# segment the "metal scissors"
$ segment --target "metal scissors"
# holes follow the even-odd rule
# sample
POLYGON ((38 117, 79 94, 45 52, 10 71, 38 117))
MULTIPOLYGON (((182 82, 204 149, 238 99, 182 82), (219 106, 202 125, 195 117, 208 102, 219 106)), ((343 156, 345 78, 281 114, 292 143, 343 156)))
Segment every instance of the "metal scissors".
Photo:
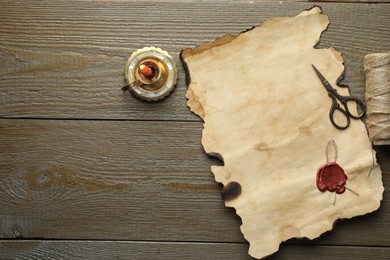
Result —
POLYGON ((330 84, 312 63, 312 66, 317 75, 328 92, 328 96, 332 99, 332 104, 330 109, 329 116, 331 122, 336 128, 341 130, 345 129, 349 126, 350 122, 350 118, 357 119, 361 118, 365 113, 366 106, 361 100, 353 96, 343 96, 337 93, 337 90, 333 88, 330 84), (337 124, 334 119, 334 114, 336 110, 343 114, 345 118, 346 124, 342 125, 337 124), (349 107, 352 103, 356 103, 358 114, 354 114, 350 111, 349 107), (341 107, 337 100, 338 99, 340 101, 344 108, 341 107))

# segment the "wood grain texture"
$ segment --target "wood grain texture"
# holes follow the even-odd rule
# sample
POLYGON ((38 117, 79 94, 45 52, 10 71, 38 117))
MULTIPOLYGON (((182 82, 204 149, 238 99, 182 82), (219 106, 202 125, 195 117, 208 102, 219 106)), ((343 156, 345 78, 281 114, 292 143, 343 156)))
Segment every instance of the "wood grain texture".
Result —
POLYGON ((62 121, 4 120, 0 122, 1 183, 0 194, 1 237, 21 237, 117 239, 152 240, 156 239, 171 240, 216 240, 224 234, 240 239, 240 235, 234 214, 225 209, 218 193, 218 186, 212 180, 208 167, 210 160, 203 152, 198 142, 200 135, 200 124, 170 124, 159 122, 142 123, 138 122, 62 121), (211 215, 216 219, 209 221, 211 215))
MULTIPOLYGON (((237 34, 273 16, 293 16, 315 4, 321 5, 331 21, 330 27, 323 35, 319 47, 334 47, 343 53, 347 66, 345 83, 350 85, 353 94, 363 97, 364 89, 363 56, 368 53, 390 50, 390 6, 386 4, 333 3, 281 1, 209 0, 205 1, 145 0, 90 0, 26 1, 0 0, 0 118, 53 118, 106 119, 110 121, 92 120, 15 120, 0 119, 0 259, 73 259, 77 258, 116 259, 249 259, 248 248, 239 230, 240 220, 232 210, 224 207, 220 194, 220 186, 214 182, 209 166, 217 162, 204 154, 200 144, 202 126, 198 117, 190 113, 186 106, 184 73, 178 59, 179 51, 230 33, 237 34), (162 102, 151 104, 141 102, 120 90, 124 83, 124 64, 132 51, 152 44, 170 52, 179 64, 179 83, 172 95, 162 102), (130 240, 141 241, 88 241, 6 240, 10 238, 28 238, 130 240), (199 122, 164 122, 166 120, 199 122), (139 120, 157 120, 143 123, 139 120)), ((291 240, 281 246, 281 251, 269 259, 348 259, 389 259, 390 196, 386 191, 380 210, 372 214, 337 223, 334 230, 313 241, 291 240)), ((390 147, 376 147, 386 189, 390 187, 390 147)))
POLYGON ((321 3, 332 3, 330 2, 337 3, 348 3, 352 4, 361 3, 389 3, 390 1, 388 0, 309 0, 310 2, 321 3))
MULTIPOLYGON (((164 2, 156 1, 146 5, 142 2, 112 1, 69 1, 65 0, 42 2, 1 0, 0 25, 0 117, 57 118, 175 120, 201 120, 186 109, 184 93, 186 88, 183 71, 179 63, 179 80, 176 90, 165 101, 153 104, 144 103, 134 98, 128 93, 122 93, 120 89, 124 83, 124 64, 132 51, 145 46, 154 45, 169 51, 177 62, 180 50, 217 38, 229 33, 235 34, 259 24, 267 18, 274 16, 292 16, 307 8, 311 7, 314 3, 241 1, 228 4, 220 1, 194 2, 164 2)), ((350 85, 353 94, 363 98, 364 89, 363 56, 368 53, 386 51, 390 48, 390 30, 387 25, 390 21, 390 4, 321 4, 324 13, 330 16, 331 24, 329 28, 323 35, 319 47, 334 47, 343 53, 347 67, 345 83, 350 85)))
MULTIPOLYGON (((240 220, 231 209, 224 207, 220 194, 220 186, 213 181, 209 166, 217 162, 206 156, 200 146, 201 122, 135 122, 80 120, 31 120, 1 119, 0 127, 0 238, 100 239, 178 241, 245 242, 239 230, 240 220)), ((385 192, 381 208, 372 214, 337 223, 334 230, 313 241, 293 240, 288 243, 310 244, 384 246, 390 245, 390 194, 385 192)), ((390 150, 389 146, 378 153, 386 188, 390 187, 390 150)))
MULTIPOLYGON (((254 259, 247 255, 247 245, 243 244, 219 243, 187 243, 153 242, 95 241, 15 241, 0 241, 0 251, 3 257, 7 259, 52 259, 133 259, 141 260, 160 259, 164 260, 168 259, 173 260, 202 259, 207 260, 211 259, 215 260, 236 259, 244 260, 254 259)), ((315 259, 338 259, 345 260, 388 259, 390 252, 390 248, 372 247, 327 246, 314 246, 282 245, 280 251, 267 259, 272 260, 289 259, 287 260, 297 259, 301 260, 312 259, 315 255, 315 259)))

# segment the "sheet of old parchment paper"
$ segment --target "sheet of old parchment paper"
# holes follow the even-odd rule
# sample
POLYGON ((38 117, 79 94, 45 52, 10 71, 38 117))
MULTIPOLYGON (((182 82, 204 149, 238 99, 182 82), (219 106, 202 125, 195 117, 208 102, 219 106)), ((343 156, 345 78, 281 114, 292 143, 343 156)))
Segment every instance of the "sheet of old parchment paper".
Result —
MULTIPOLYGON (((241 231, 250 244, 249 255, 260 259, 277 251, 281 242, 294 237, 306 237, 312 239, 331 229, 335 220, 362 215, 378 209, 384 191, 380 169, 376 163, 372 169, 374 154, 364 124, 359 120, 351 120, 351 124, 347 130, 337 130, 329 121, 330 97, 311 67, 315 65, 334 86, 344 69, 341 53, 333 49, 318 49, 314 48, 329 23, 328 17, 321 13, 321 8, 315 7, 294 17, 281 17, 269 19, 259 26, 236 37, 228 36, 182 52, 181 58, 189 74, 190 82, 187 94, 189 108, 205 121, 202 142, 206 153, 222 158, 225 166, 211 166, 216 180, 224 185, 223 195, 226 206, 235 208, 242 221, 241 231), (326 146, 332 138, 337 146, 337 163, 343 167, 348 178, 346 185, 347 189, 342 195, 327 191, 321 193, 316 185, 317 168, 326 163, 326 146)), ((343 95, 349 95, 348 89, 339 87, 338 92, 343 95)))

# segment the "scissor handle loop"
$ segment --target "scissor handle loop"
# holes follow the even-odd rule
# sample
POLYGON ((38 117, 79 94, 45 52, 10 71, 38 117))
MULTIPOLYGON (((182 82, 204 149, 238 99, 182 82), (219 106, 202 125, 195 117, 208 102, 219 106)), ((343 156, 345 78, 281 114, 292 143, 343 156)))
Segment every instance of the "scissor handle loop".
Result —
POLYGON ((350 124, 350 116, 348 112, 340 107, 340 106, 337 102, 336 97, 330 94, 329 95, 332 99, 332 105, 329 112, 329 117, 332 124, 338 129, 342 130, 347 128, 350 124), (345 116, 346 122, 344 125, 339 125, 335 122, 334 118, 334 114, 336 111, 337 110, 345 116))
POLYGON ((365 113, 366 107, 364 103, 359 99, 353 96, 341 96, 340 99, 341 102, 344 106, 345 110, 350 117, 354 119, 358 119, 362 117, 365 113), (351 101, 356 103, 357 107, 357 115, 355 115, 349 111, 351 110, 349 108, 348 102, 352 102, 351 101))

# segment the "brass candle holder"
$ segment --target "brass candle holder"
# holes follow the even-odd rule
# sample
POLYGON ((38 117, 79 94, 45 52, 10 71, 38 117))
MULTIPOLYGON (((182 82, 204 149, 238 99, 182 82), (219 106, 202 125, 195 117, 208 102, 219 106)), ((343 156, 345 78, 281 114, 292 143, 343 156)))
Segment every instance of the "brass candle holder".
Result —
POLYGON ((142 100, 149 101, 149 102, 161 100, 168 96, 175 86, 177 81, 177 68, 175 63, 171 56, 165 51, 159 48, 151 47, 146 47, 132 53, 126 64, 125 73, 125 77, 127 85, 122 88, 124 91, 129 90, 133 95, 142 100))

